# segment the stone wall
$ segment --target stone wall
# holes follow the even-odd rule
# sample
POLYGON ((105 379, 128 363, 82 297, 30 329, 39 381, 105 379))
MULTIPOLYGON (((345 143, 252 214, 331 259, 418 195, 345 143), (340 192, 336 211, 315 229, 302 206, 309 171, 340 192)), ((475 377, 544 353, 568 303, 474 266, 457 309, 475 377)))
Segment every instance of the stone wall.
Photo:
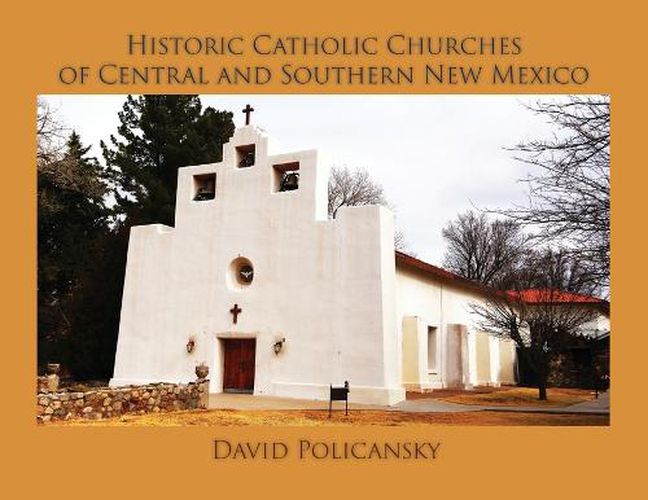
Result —
POLYGON ((44 392, 48 392, 49 385, 47 376, 38 376, 37 379, 37 392, 39 393, 44 392))
POLYGON ((97 419, 108 418, 128 414, 139 414, 188 409, 207 408, 209 393, 209 380, 203 379, 186 384, 175 384, 163 383, 140 386, 112 387, 99 388, 85 392, 75 392, 67 390, 48 391, 46 386, 39 378, 37 400, 37 419, 39 423, 55 420, 65 420, 74 418, 97 419))

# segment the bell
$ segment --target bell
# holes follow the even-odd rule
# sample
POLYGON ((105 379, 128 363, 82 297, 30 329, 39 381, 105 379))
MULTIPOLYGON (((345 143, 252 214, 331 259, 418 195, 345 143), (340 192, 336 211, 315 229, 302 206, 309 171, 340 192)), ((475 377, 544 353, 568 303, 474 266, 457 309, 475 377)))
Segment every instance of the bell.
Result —
POLYGON ((247 151, 249 152, 244 153, 239 163, 239 168, 241 168, 250 167, 254 165, 255 161, 255 153, 252 151, 247 151))
POLYGON ((204 187, 200 187, 193 200, 196 201, 203 201, 210 200, 214 199, 215 195, 213 188, 204 187))
POLYGON ((281 182, 280 191, 288 191, 297 190, 299 186, 299 173, 295 172, 287 172, 283 177, 281 182))

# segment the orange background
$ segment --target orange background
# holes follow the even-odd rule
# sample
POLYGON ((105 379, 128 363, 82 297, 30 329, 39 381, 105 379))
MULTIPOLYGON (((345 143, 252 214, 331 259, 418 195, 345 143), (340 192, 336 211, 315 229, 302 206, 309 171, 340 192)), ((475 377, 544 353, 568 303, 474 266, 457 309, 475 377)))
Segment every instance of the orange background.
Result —
MULTIPOLYGON (((37 493, 52 498, 145 498, 177 496, 188 499, 201 492, 205 498, 275 497, 399 497, 403 495, 503 498, 577 495, 603 499, 636 482, 644 459, 638 446, 646 416, 640 412, 646 339, 637 317, 643 309, 645 270, 639 263, 645 254, 642 238, 645 225, 640 214, 646 177, 643 150, 645 143, 645 55, 639 52, 644 17, 619 1, 603 6, 562 1, 481 3, 473 7, 465 2, 393 3, 382 9, 378 3, 324 2, 205 2, 195 1, 178 3, 68 2, 44 6, 26 2, 3 7, 3 171, 2 187, 4 346, 1 364, 3 397, 3 482, 25 498, 37 493), (612 342, 613 416, 610 428, 397 427, 315 428, 76 428, 37 427, 35 423, 36 256, 35 217, 35 99, 39 93, 236 92, 296 92, 296 87, 231 88, 63 86, 57 82, 57 69, 66 64, 98 65, 112 60, 136 65, 136 58, 126 56, 126 33, 248 35, 263 31, 279 34, 362 35, 401 32, 424 35, 471 34, 523 36, 523 55, 504 60, 516 64, 585 64, 591 71, 590 83, 577 87, 412 87, 308 89, 321 92, 390 92, 611 93, 612 99, 614 336, 612 342), (427 462, 217 462, 211 459, 213 438, 294 441, 301 436, 316 439, 442 440, 438 460, 427 462), (339 487, 330 486, 331 474, 337 478, 339 487)), ((259 62, 251 58, 237 64, 259 62)))

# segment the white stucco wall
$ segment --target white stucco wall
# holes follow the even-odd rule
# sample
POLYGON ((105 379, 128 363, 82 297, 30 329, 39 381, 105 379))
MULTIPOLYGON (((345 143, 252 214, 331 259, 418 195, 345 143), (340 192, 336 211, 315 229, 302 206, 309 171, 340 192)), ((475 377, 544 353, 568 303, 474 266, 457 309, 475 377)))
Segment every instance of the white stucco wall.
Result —
POLYGON ((610 319, 609 315, 598 312, 595 311, 591 320, 582 325, 579 329, 579 333, 593 338, 597 338, 609 333, 610 331, 610 319))
POLYGON ((396 273, 396 301, 397 317, 401 318, 398 334, 403 348, 401 372, 404 384, 408 390, 427 390, 457 385, 454 374, 457 370, 453 344, 449 342, 449 334, 455 335, 458 326, 466 327, 463 345, 462 386, 468 388, 478 385, 499 385, 503 383, 513 383, 515 354, 512 344, 490 336, 478 330, 471 312, 471 304, 483 300, 478 293, 443 281, 423 271, 399 264, 396 273), (427 336, 428 326, 436 327, 437 331, 437 370, 427 370, 427 336))
POLYGON ((210 366, 211 392, 222 390, 222 339, 247 337, 256 339, 255 394, 327 399, 329 383, 351 382, 351 401, 386 404, 402 400, 400 336, 397 336, 396 279, 393 246, 393 217, 387 209, 375 206, 342 208, 334 221, 327 219, 327 172, 318 165, 315 150, 269 156, 267 136, 258 129, 249 125, 238 130, 224 149, 222 162, 179 169, 175 229, 158 225, 134 227, 131 232, 113 385, 161 381, 184 382, 194 379, 194 366, 203 360, 210 366), (273 165, 298 161, 300 166, 300 188, 295 191, 276 193, 273 165), (247 287, 233 286, 229 268, 232 261, 242 255, 254 265, 254 281, 247 287), (193 175, 216 173, 216 193, 214 201, 194 201, 193 175), (235 146, 256 144, 256 165, 238 169, 235 146), (242 310, 235 325, 229 310, 236 302, 242 310), (271 347, 280 338, 286 339, 283 349, 277 356, 271 347), (189 355, 184 347, 191 336, 196 340, 195 350, 189 355))

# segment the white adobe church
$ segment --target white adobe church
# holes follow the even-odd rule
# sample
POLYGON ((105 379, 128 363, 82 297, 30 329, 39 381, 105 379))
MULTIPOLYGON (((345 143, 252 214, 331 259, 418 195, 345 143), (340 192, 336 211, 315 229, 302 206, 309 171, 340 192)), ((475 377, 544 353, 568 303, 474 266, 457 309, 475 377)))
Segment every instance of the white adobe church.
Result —
POLYGON ((478 331, 471 320, 470 304, 483 299, 478 289, 457 275, 395 251, 393 214, 383 206, 342 207, 333 221, 327 216, 328 172, 318 164, 316 150, 271 155, 266 134, 254 125, 240 127, 223 150, 223 162, 179 168, 174 228, 157 224, 131 228, 113 385, 192 381, 196 364, 204 361, 210 368, 210 392, 235 391, 296 398, 328 399, 330 386, 350 381, 350 401, 386 405, 404 400, 406 391, 515 383, 515 345, 478 331))

